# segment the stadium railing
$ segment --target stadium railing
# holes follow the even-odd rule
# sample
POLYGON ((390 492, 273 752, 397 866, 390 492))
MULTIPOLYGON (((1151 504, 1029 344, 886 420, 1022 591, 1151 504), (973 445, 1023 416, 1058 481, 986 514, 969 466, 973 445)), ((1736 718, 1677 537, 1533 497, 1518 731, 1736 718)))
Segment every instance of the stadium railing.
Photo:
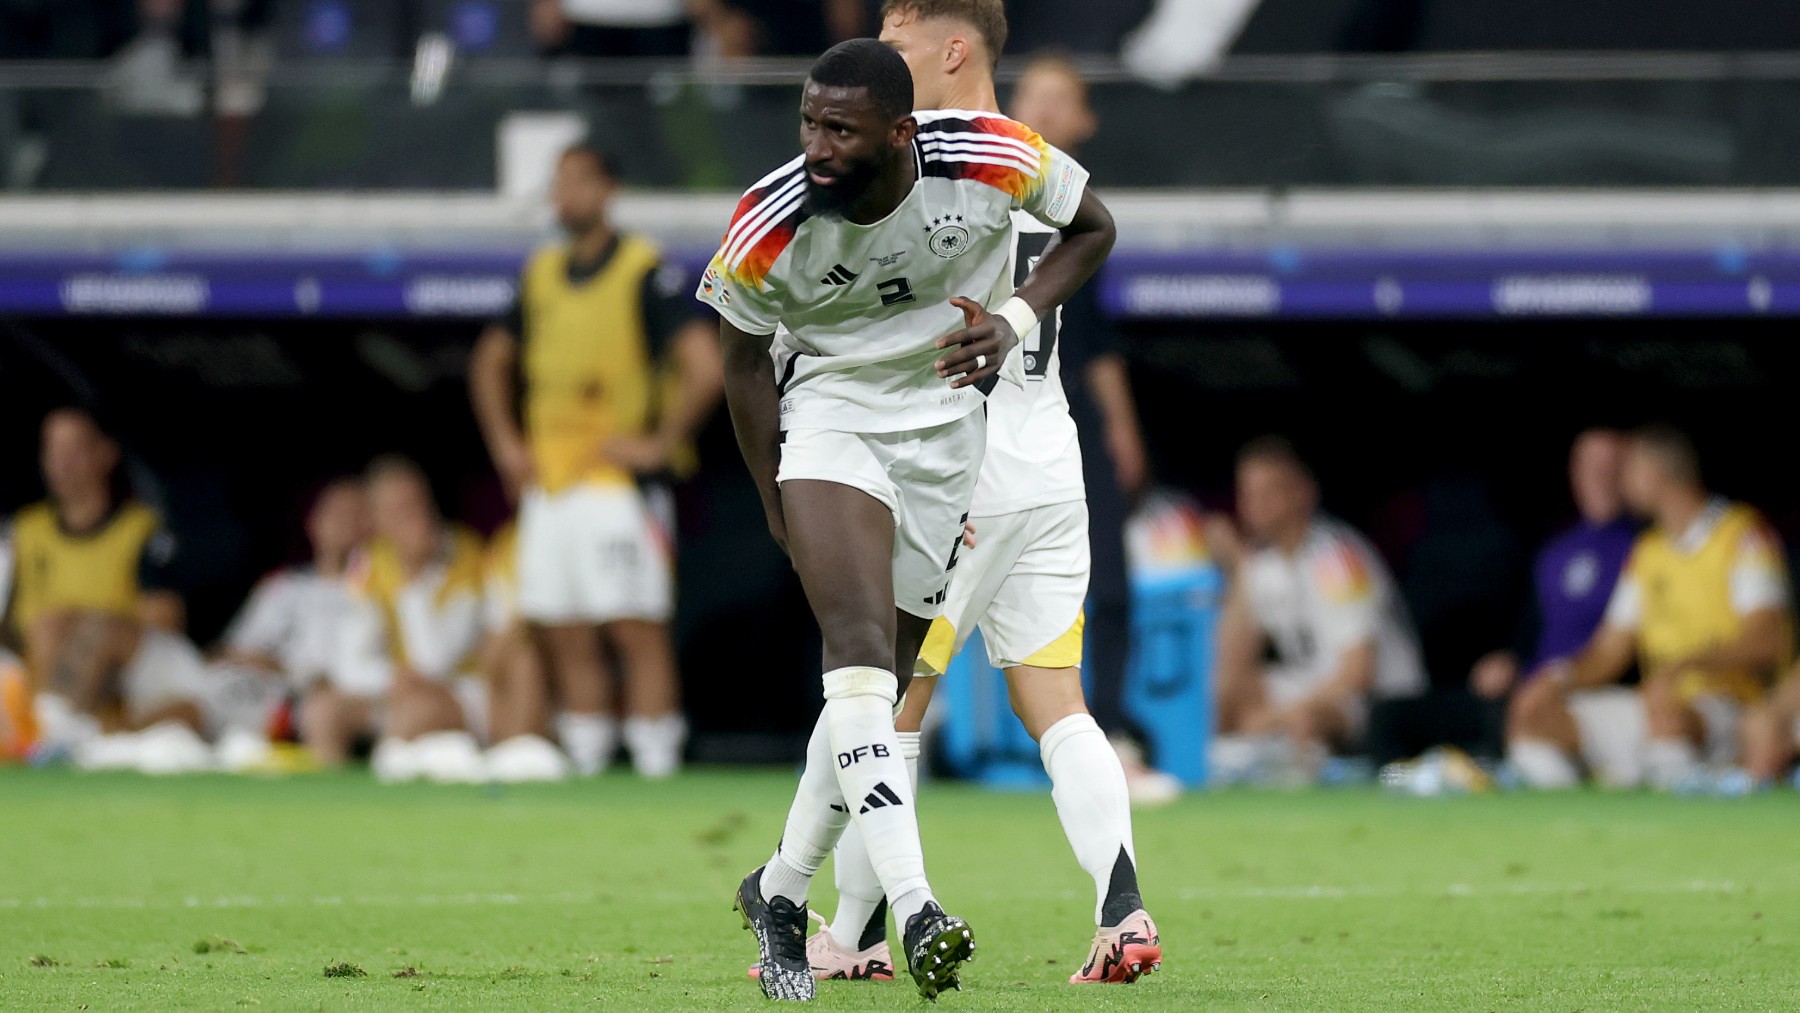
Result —
MULTIPOLYGON (((1121 246, 1106 271, 1104 301, 1119 316, 1144 318, 1584 315, 1763 316, 1800 311, 1800 167, 1783 142, 1800 134, 1800 54, 1490 54, 1232 57, 1212 75, 1167 93, 1131 80, 1114 62, 1087 61, 1104 130, 1082 153, 1121 222, 1121 246)), ((0 314, 198 313, 282 316, 481 317, 506 304, 523 253, 554 230, 540 193, 500 193, 503 127, 516 115, 545 115, 619 150, 629 188, 617 215, 695 267, 709 254, 740 186, 792 156, 794 88, 806 61, 752 60, 721 68, 683 62, 460 59, 453 54, 424 72, 409 61, 352 59, 280 62, 268 73, 266 105, 251 121, 240 190, 206 189, 215 138, 209 117, 130 112, 104 63, 0 64, 0 169, 32 187, 0 193, 0 314)))
MULTIPOLYGON (((1101 179, 1135 187, 1452 186, 1800 186, 1800 167, 1785 141, 1800 132, 1800 54, 1470 53, 1406 56, 1234 56, 1207 76, 1166 91, 1134 80, 1111 60, 1086 61, 1103 130, 1084 155, 1101 179)), ((752 60, 716 66, 684 61, 592 61, 468 56, 442 38, 414 60, 329 58, 278 60, 262 81, 267 97, 249 123, 244 164, 231 178, 256 188, 485 189, 499 176, 494 139, 502 123, 519 111, 569 111, 583 118, 600 141, 622 151, 625 173, 634 183, 700 189, 741 187, 786 158, 792 144, 794 91, 806 61, 752 60)), ((182 115, 158 109, 110 63, 0 63, 0 186, 43 190, 204 189, 217 177, 214 124, 195 106, 182 115)), ((176 75, 205 92, 212 68, 194 62, 176 75)), ((1023 61, 1003 66, 1003 84, 1023 61)))

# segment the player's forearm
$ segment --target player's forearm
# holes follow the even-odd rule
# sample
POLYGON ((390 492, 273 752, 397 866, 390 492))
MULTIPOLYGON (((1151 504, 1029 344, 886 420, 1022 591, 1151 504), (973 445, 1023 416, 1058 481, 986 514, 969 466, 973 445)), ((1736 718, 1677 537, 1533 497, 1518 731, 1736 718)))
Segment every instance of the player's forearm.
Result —
POLYGON ((1220 677, 1224 684, 1240 684, 1253 679, 1260 673, 1259 661, 1264 644, 1263 634, 1251 618, 1240 591, 1235 588, 1228 597, 1225 610, 1220 623, 1218 656, 1220 677))
POLYGON ((1624 674, 1631 661, 1630 644, 1628 640, 1622 650, 1615 641, 1611 631, 1604 626, 1594 641, 1565 663, 1562 679, 1569 689, 1595 688, 1617 682, 1624 674))
POLYGON ((1131 392, 1125 362, 1119 355, 1108 353, 1095 358, 1089 365, 1086 377, 1089 389, 1105 425, 1110 429, 1116 426, 1128 426, 1135 431, 1137 423, 1134 399, 1131 392))
POLYGON ((1776 667, 1786 661, 1785 657, 1787 637, 1780 614, 1772 611, 1758 612, 1747 618, 1739 635, 1733 639, 1688 657, 1677 667, 1713 672, 1776 667))
POLYGON ((723 323, 721 330, 724 368, 723 381, 726 400, 741 454, 765 504, 778 503, 776 476, 780 438, 778 389, 768 350, 769 337, 760 341, 723 323))
POLYGON ((1071 298, 1104 263, 1116 239, 1116 230, 1112 217, 1103 204, 1090 191, 1083 194, 1081 205, 1070 224, 1060 230, 1061 240, 1048 251, 1015 294, 1029 304, 1040 319, 1071 298))
POLYGON ((693 438, 714 410, 723 391, 723 368, 717 347, 707 325, 696 323, 679 335, 676 344, 679 373, 679 381, 675 402, 658 425, 659 436, 671 446, 693 438))
POLYGON ((516 340, 499 327, 489 327, 479 338, 470 360, 470 391, 472 408, 485 443, 492 452, 499 444, 523 442, 523 434, 513 415, 514 388, 513 373, 516 362, 516 340))

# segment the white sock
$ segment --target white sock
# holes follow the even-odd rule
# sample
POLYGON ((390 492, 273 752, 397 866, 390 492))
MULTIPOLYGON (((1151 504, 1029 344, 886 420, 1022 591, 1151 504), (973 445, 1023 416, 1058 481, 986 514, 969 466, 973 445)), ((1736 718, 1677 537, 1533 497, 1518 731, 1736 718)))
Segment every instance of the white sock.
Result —
POLYGON ((909 919, 933 899, 926 877, 916 817, 914 794, 893 721, 892 708, 897 696, 897 679, 892 673, 872 667, 847 667, 824 673, 824 719, 828 727, 841 796, 861 832, 865 847, 898 922, 903 929, 909 919))
POLYGON ((1044 732, 1040 740, 1040 754, 1053 785, 1052 795, 1061 823, 1079 864, 1094 879, 1097 893, 1095 918, 1098 925, 1115 923, 1138 907, 1135 871, 1135 858, 1126 781, 1121 762, 1102 731, 1090 715, 1083 712, 1061 719, 1044 732), (1114 896, 1115 871, 1130 870, 1129 882, 1120 882, 1118 895, 1114 896), (1130 902, 1128 910, 1106 910, 1110 898, 1113 907, 1130 902))
POLYGON ((610 715, 598 713, 562 712, 556 716, 556 728, 562 747, 569 756, 578 775, 589 776, 600 773, 610 761, 617 748, 619 735, 618 721, 610 715))
POLYGON ((629 717, 623 723, 623 737, 637 773, 648 779, 658 779, 670 776, 679 771, 681 764, 681 754, 686 734, 685 720, 678 712, 656 717, 629 717))
POLYGON ((40 728, 40 737, 50 745, 71 748, 99 737, 102 731, 98 721, 89 715, 77 712, 64 696, 48 692, 36 694, 33 703, 34 717, 40 728))
POLYGON ((1684 780, 1698 772, 1700 768, 1698 751, 1692 743, 1682 738, 1651 739, 1646 745, 1644 753, 1644 768, 1646 780, 1651 787, 1663 791, 1673 790, 1684 780))
MULTIPOLYGON (((839 894, 838 908, 831 924, 831 935, 841 948, 852 951, 861 951, 871 944, 870 924, 880 913, 885 921, 885 913, 882 909, 885 895, 870 860, 859 829, 853 824, 846 828, 834 852, 835 881, 839 894)), ((920 732, 897 732, 901 755, 907 766, 909 782, 917 796, 920 732)))
POLYGON ((1560 746, 1548 740, 1537 738, 1516 738, 1507 744, 1506 759, 1518 772, 1528 786, 1539 789, 1554 790, 1574 788, 1579 784, 1580 776, 1575 763, 1560 746))
POLYGON ((805 901, 811 880, 843 832, 850 819, 848 808, 844 805, 834 770, 835 758, 830 745, 830 734, 825 715, 821 713, 808 744, 807 758, 785 826, 783 836, 774 855, 765 867, 760 883, 764 898, 786 897, 797 905, 805 901))

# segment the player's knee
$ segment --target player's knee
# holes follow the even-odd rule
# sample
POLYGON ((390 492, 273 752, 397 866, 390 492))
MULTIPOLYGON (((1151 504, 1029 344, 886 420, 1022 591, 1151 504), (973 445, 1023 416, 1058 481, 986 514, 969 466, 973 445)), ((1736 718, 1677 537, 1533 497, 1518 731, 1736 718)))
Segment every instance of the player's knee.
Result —
POLYGON ((1017 668, 1008 671, 1009 702, 1015 715, 1035 741, 1057 722, 1074 715, 1088 713, 1081 690, 1079 669, 1057 669, 1017 668))

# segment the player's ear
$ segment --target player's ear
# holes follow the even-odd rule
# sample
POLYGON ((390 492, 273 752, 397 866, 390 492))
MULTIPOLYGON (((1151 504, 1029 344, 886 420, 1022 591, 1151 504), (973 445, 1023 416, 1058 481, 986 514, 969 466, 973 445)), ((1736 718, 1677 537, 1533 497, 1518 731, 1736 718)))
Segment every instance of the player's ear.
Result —
POLYGON ((909 114, 896 122, 893 133, 893 145, 897 148, 902 148, 910 145, 913 141, 918 129, 918 124, 914 116, 909 114))
POLYGON ((960 35, 953 35, 947 41, 944 48, 944 68, 947 73, 955 73, 967 62, 971 55, 971 48, 967 39, 960 35))

